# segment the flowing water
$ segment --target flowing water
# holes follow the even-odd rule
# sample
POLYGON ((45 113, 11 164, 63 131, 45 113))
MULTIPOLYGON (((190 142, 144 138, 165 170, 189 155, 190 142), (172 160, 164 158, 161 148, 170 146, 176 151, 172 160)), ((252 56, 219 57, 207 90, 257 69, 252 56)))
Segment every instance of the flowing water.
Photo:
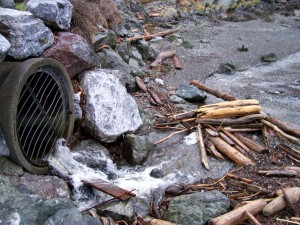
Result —
MULTIPOLYGON (((104 161, 108 164, 105 173, 99 170, 91 168, 75 160, 76 156, 80 154, 83 156, 90 153, 84 151, 78 152, 72 152, 68 147, 64 145, 64 140, 61 139, 57 141, 54 154, 50 157, 49 162, 50 166, 55 172, 57 174, 69 182, 69 184, 73 187, 72 196, 73 200, 80 210, 86 209, 96 204, 112 198, 112 197, 96 190, 92 191, 89 189, 84 187, 82 180, 93 180, 98 178, 112 183, 118 186, 134 193, 139 197, 144 198, 150 195, 151 190, 158 188, 164 188, 171 184, 176 183, 179 172, 170 173, 162 178, 154 178, 150 176, 150 172, 155 168, 162 168, 166 164, 173 160, 164 161, 157 165, 141 169, 137 171, 135 167, 124 167, 119 170, 114 162, 104 154, 101 153, 92 155, 95 160, 104 161), (110 174, 114 174, 113 179, 110 179, 110 174)), ((190 183, 194 179, 190 176, 190 183)))

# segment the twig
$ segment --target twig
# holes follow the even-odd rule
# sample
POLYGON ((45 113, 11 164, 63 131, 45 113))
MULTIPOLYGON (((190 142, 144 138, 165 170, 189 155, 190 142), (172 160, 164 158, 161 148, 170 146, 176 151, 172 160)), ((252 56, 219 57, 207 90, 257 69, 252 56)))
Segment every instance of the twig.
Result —
POLYGON ((247 211, 244 211, 244 212, 251 221, 256 225, 261 225, 261 223, 259 223, 259 222, 252 214, 247 211))
POLYGON ((156 145, 161 143, 164 142, 164 141, 169 139, 175 135, 181 133, 188 131, 190 129, 186 129, 182 130, 175 132, 160 140, 154 143, 156 145))
POLYGON ((300 225, 300 222, 297 222, 289 220, 284 219, 276 218, 277 221, 280 221, 294 224, 300 225))
POLYGON ((295 142, 300 145, 300 139, 299 139, 295 137, 285 133, 281 130, 275 125, 263 119, 262 118, 261 122, 270 127, 276 132, 280 134, 282 136, 290 140, 295 142))
POLYGON ((224 157, 219 153, 215 147, 212 142, 208 141, 206 142, 207 150, 208 150, 217 158, 221 160, 224 160, 224 157))
POLYGON ((147 93, 147 88, 143 81, 140 77, 136 76, 135 79, 136 82, 138 87, 144 92, 147 93))
POLYGON ((248 184, 253 183, 253 180, 252 180, 245 178, 240 177, 232 174, 230 173, 228 173, 227 176, 229 178, 245 182, 246 183, 250 183, 248 184))
POLYGON ((204 144, 202 133, 201 126, 201 124, 197 124, 199 125, 196 128, 197 140, 198 138, 200 152, 201 160, 202 163, 206 169, 206 170, 210 170, 210 168, 208 162, 206 151, 204 144))
POLYGON ((158 96, 155 92, 154 90, 147 89, 148 92, 154 101, 159 105, 163 105, 163 104, 158 96))

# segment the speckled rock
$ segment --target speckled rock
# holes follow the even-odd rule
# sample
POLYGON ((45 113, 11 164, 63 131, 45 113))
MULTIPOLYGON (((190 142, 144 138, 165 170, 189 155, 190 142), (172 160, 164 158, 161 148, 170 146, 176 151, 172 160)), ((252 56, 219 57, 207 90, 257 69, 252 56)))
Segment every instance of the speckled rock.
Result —
POLYGON ((11 46, 7 39, 5 38, 0 34, 0 62, 2 62, 5 58, 11 46))
POLYGON ((207 97, 206 94, 206 92, 200 90, 194 86, 192 85, 188 85, 184 84, 179 86, 176 91, 176 95, 188 101, 200 102, 204 102, 207 97))

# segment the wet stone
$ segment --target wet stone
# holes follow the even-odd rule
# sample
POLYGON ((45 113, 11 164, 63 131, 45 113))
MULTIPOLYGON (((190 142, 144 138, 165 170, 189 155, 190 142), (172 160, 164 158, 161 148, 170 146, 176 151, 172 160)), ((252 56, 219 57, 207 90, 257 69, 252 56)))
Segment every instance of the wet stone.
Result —
POLYGON ((184 104, 187 102, 182 98, 181 98, 176 95, 170 95, 170 101, 175 104, 184 104))
POLYGON ((150 172, 150 176, 156 178, 160 178, 164 177, 164 172, 161 170, 157 168, 155 168, 150 172))
POLYGON ((222 63, 219 68, 219 72, 222 73, 227 74, 231 74, 235 72, 236 68, 233 63, 229 62, 225 63, 222 63))
POLYGON ((206 94, 206 92, 200 90, 194 86, 193 85, 189 85, 183 84, 185 85, 180 85, 177 90, 176 93, 177 96, 188 101, 199 102, 204 102, 207 97, 206 94))
POLYGON ((270 54, 265 54, 261 56, 261 60, 264 62, 274 62, 278 60, 278 57, 273 53, 268 53, 270 54))
POLYGON ((149 45, 147 41, 143 40, 139 40, 136 47, 139 52, 142 56, 143 60, 154 60, 158 54, 156 50, 155 50, 149 45))
POLYGON ((214 191, 204 192, 198 192, 193 194, 176 197, 171 200, 167 210, 164 216, 164 219, 172 222, 180 224, 197 225, 202 225, 207 224, 208 220, 216 217, 225 213, 229 210, 230 204, 229 199, 225 195, 218 191, 214 191))
POLYGON ((142 163, 147 157, 149 154, 154 148, 154 144, 150 142, 146 136, 139 136, 132 134, 127 134, 125 138, 123 148, 123 153, 124 157, 127 161, 129 163, 133 165, 137 165, 142 163))

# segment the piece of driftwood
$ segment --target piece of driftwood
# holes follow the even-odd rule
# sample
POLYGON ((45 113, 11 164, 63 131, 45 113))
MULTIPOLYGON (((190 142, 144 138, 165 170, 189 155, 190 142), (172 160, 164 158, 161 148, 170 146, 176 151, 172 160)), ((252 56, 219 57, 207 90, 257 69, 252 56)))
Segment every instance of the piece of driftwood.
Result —
POLYGON ((285 123, 279 120, 269 116, 264 119, 271 123, 275 125, 280 129, 286 133, 296 137, 300 138, 300 131, 292 127, 292 126, 285 123))
MULTIPOLYGON (((265 216, 270 216, 278 212, 286 207, 287 205, 283 195, 281 195, 279 196, 265 206, 262 211, 265 216)), ((292 187, 288 188, 285 188, 286 193, 288 196, 292 204, 296 203, 300 198, 300 187, 292 187)))
POLYGON ((186 119, 189 118, 194 117, 198 114, 194 111, 187 111, 189 112, 185 112, 173 115, 170 116, 171 119, 178 120, 186 119))
POLYGON ((285 170, 290 170, 295 171, 299 174, 297 175, 300 175, 300 167, 292 166, 286 166, 282 168, 285 170))
POLYGON ((237 128, 225 127, 226 130, 233 133, 240 132, 252 132, 259 131, 262 129, 258 128, 237 128))
POLYGON ((235 118, 226 118, 214 119, 210 119, 200 118, 196 120, 196 123, 207 124, 217 125, 228 126, 245 124, 254 122, 255 121, 262 119, 266 117, 264 114, 252 114, 254 115, 249 115, 241 117, 235 118))
POLYGON ((175 135, 181 133, 188 131, 189 129, 186 128, 186 129, 181 130, 173 133, 162 139, 154 143, 156 145, 161 143, 164 142, 164 141, 169 139, 175 135))
POLYGON ((173 223, 168 221, 154 218, 150 217, 147 217, 143 220, 146 220, 144 221, 148 223, 146 224, 155 225, 181 225, 179 224, 173 223))
POLYGON ((147 88, 143 81, 140 77, 136 76, 135 79, 137 85, 143 92, 147 93, 147 88))
POLYGON ((288 146, 284 144, 279 144, 278 143, 277 148, 286 152, 299 160, 300 160, 300 152, 292 148, 291 148, 288 146))
POLYGON ((82 180, 82 182, 86 185, 90 187, 92 187, 103 192, 112 196, 122 201, 125 201, 129 199, 130 198, 135 196, 135 194, 119 187, 111 183, 101 179, 97 178, 97 180, 82 180))
POLYGON ((255 193, 260 192, 262 194, 270 194, 274 192, 275 191, 269 190, 268 190, 252 183, 253 184, 248 183, 241 181, 243 182, 239 182, 240 184, 250 192, 255 193))
POLYGON ((291 217, 292 222, 293 221, 300 222, 300 217, 291 217))
POLYGON ((219 137, 219 133, 210 128, 206 128, 205 130, 207 133, 208 134, 211 136, 217 137, 218 135, 219 137))
POLYGON ((232 108, 215 108, 201 109, 201 108, 198 110, 203 110, 203 115, 197 115, 197 119, 206 118, 212 119, 219 118, 235 117, 240 116, 245 116, 251 114, 255 114, 260 113, 261 109, 261 107, 257 105, 250 105, 248 106, 239 106, 232 108))
POLYGON ((234 100, 238 100, 235 97, 219 91, 210 87, 207 86, 200 82, 196 80, 192 80, 188 83, 195 86, 199 89, 211 94, 215 96, 224 100, 232 101, 234 100))
POLYGON ((182 68, 180 63, 176 55, 176 51, 162 51, 164 52, 160 52, 154 61, 150 64, 150 68, 154 68, 157 67, 165 61, 166 59, 171 58, 174 65, 175 69, 180 69, 182 68))
POLYGON ((261 175, 270 176, 287 177, 295 177, 299 174, 296 171, 292 170, 270 170, 266 171, 258 171, 257 173, 261 175))
POLYGON ((293 224, 300 225, 300 222, 290 220, 284 219, 276 218, 277 221, 285 222, 289 224, 293 224))
POLYGON ((159 105, 163 105, 163 104, 159 97, 154 90, 152 90, 148 88, 147 90, 150 95, 155 102, 159 105))
POLYGON ((183 69, 182 68, 181 64, 177 56, 175 54, 172 58, 172 59, 175 69, 179 70, 183 69))
POLYGON ((217 150, 211 141, 207 141, 206 144, 207 150, 211 152, 210 153, 216 157, 217 159, 224 160, 224 158, 217 150))
POLYGON ((204 166, 206 170, 210 170, 210 167, 209 167, 207 155, 204 143, 203 138, 201 127, 201 126, 199 123, 196 128, 196 133, 198 141, 200 152, 201 162, 204 166))
POLYGON ((255 105, 259 105, 259 101, 255 99, 247 99, 245 100, 237 100, 222 102, 213 104, 205 105, 202 106, 198 109, 206 109, 210 108, 212 109, 227 108, 231 108, 243 106, 255 105))
POLYGON ((300 145, 300 139, 299 139, 295 137, 285 133, 281 130, 275 125, 271 123, 264 119, 263 119, 260 121, 274 130, 274 131, 278 133, 282 136, 300 145))
POLYGON ((262 199, 257 199, 259 200, 252 201, 252 202, 235 209, 227 213, 213 219, 209 220, 208 224, 211 225, 235 225, 247 219, 249 217, 243 212, 247 211, 253 215, 255 215, 261 212, 261 211, 267 204, 266 200, 262 199))
POLYGON ((251 222, 255 225, 261 225, 261 224, 252 214, 247 211, 243 212, 245 213, 249 220, 251 220, 251 222))
POLYGON ((145 40, 147 41, 152 39, 156 37, 163 37, 174 33, 178 31, 180 29, 169 29, 171 30, 167 30, 159 32, 153 34, 149 34, 143 35, 127 38, 126 40, 130 42, 133 42, 144 39, 145 40))
POLYGON ((235 142, 230 138, 223 132, 219 132, 219 136, 226 142, 230 145, 234 147, 236 146, 235 142))
POLYGON ((245 145, 236 137, 230 132, 222 127, 219 129, 223 132, 229 137, 238 145, 247 152, 251 152, 251 150, 245 145))
POLYGON ((297 216, 297 213, 295 207, 294 208, 293 204, 290 199, 289 196, 285 190, 285 189, 281 187, 282 192, 287 205, 291 210, 291 211, 293 215, 293 216, 297 216))
POLYGON ((219 137, 211 137, 210 135, 209 139, 220 152, 221 152, 234 162, 240 165, 254 165, 254 163, 248 158, 233 147, 228 144, 219 137))
POLYGON ((250 149, 258 153, 266 153, 269 151, 266 148, 253 140, 244 136, 243 135, 238 133, 234 133, 233 135, 238 139, 245 145, 250 149))

